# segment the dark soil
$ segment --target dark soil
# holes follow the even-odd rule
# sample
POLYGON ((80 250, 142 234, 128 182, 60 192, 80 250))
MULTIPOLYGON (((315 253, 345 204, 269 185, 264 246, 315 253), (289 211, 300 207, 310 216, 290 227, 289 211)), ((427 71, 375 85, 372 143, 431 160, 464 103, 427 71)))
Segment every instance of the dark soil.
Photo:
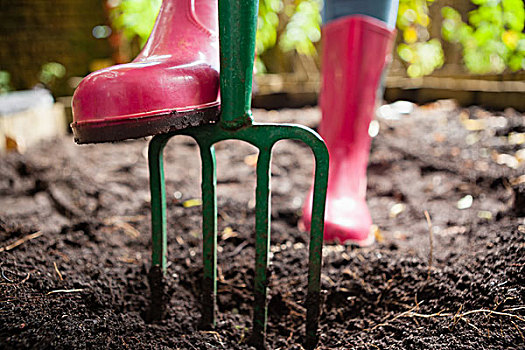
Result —
MULTIPOLYGON (((169 233, 168 303, 166 320, 152 324, 145 322, 148 307, 150 246, 149 195, 145 140, 100 145, 76 146, 70 136, 34 147, 22 155, 12 154, 0 158, 0 348, 77 349, 89 348, 146 349, 245 349, 251 323, 254 255, 254 148, 234 141, 217 144, 219 195, 219 240, 218 325, 212 332, 198 329, 202 269, 200 239, 200 165, 196 144, 188 138, 175 138, 166 148, 169 233)), ((514 111, 490 112, 474 107, 462 110, 447 100, 423 107, 397 121, 381 121, 381 131, 374 140, 369 169, 368 201, 377 227, 374 247, 358 249, 350 246, 326 245, 322 280, 324 304, 320 324, 320 349, 525 349, 525 236, 524 207, 525 159, 519 137, 525 130, 525 117, 514 111), (432 237, 424 212, 430 213, 432 237), (472 205, 463 197, 472 195, 472 205), (469 208, 458 209, 458 202, 469 208)), ((313 160, 309 149, 297 142, 283 142, 275 149, 273 167, 272 245, 268 337, 270 348, 300 349, 304 334, 305 296, 308 235, 297 228, 301 206, 311 182, 313 160)), ((264 121, 296 121, 315 126, 320 116, 317 109, 273 111, 255 111, 256 119, 264 121)))

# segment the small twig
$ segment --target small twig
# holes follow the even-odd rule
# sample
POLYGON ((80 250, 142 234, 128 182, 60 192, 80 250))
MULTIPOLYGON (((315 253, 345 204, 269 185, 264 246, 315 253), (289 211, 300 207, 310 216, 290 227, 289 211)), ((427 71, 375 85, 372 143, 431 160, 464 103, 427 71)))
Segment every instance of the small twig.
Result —
POLYGON ((209 334, 213 335, 218 342, 222 344, 221 338, 219 333, 216 331, 200 331, 200 333, 205 334, 209 334))
POLYGON ((224 347, 224 345, 221 339, 221 338, 220 334, 216 331, 201 331, 201 333, 205 334, 209 334, 213 335, 216 340, 224 347))
POLYGON ((26 277, 21 281, 20 280, 19 284, 22 284, 26 282, 30 278, 31 274, 28 272, 26 277))
POLYGON ((56 262, 53 262, 54 266, 54 268, 61 282, 62 280, 63 282, 63 277, 59 270, 57 265, 56 262))
POLYGON ((1 276, 7 281, 11 283, 15 282, 14 281, 10 279, 4 274, 4 270, 2 268, 1 270, 1 276))
POLYGON ((501 316, 505 316, 515 318, 523 322, 525 322, 525 318, 521 317, 518 315, 504 312, 500 312, 491 310, 483 309, 480 309, 476 310, 472 310, 461 314, 462 317, 465 316, 472 314, 479 313, 487 313, 490 315, 492 314, 501 316))
POLYGON ((17 240, 11 244, 7 246, 3 247, 0 247, 0 252, 8 251, 13 249, 26 242, 27 241, 34 239, 41 236, 44 232, 38 231, 34 233, 26 236, 17 240))
POLYGON ((515 318, 525 323, 525 318, 519 316, 519 315, 496 311, 492 310, 482 309, 476 309, 478 310, 473 310, 462 313, 461 314, 447 313, 440 312, 432 314, 423 314, 411 312, 405 312, 399 315, 399 317, 418 317, 422 318, 445 317, 457 317, 462 318, 469 315, 479 313, 487 313, 490 315, 496 315, 510 317, 515 318))
POLYGON ((104 220, 104 224, 119 229, 123 230, 124 233, 130 237, 134 239, 138 238, 140 236, 140 232, 127 222, 121 220, 121 217, 115 216, 104 220))
POLYGON ((137 215, 133 216, 114 216, 109 218, 103 221, 106 221, 110 223, 113 222, 139 222, 145 219, 145 216, 143 215, 137 215))
POLYGON ((456 313, 445 312, 441 311, 436 313, 430 314, 424 314, 413 312, 420 305, 417 305, 406 311, 400 313, 389 319, 378 324, 371 328, 364 330, 367 331, 371 331, 376 329, 376 328, 385 326, 399 318, 405 317, 416 318, 424 318, 447 317, 451 317, 454 319, 462 319, 467 316, 478 313, 487 313, 490 315, 495 315, 504 316, 508 317, 515 318, 522 322, 525 322, 525 318, 518 315, 504 312, 500 312, 492 310, 484 309, 480 309, 468 311, 460 314, 456 313))
POLYGON ((293 336, 294 334, 294 332, 295 331, 291 330, 289 335, 287 339, 288 344, 289 343, 293 336))
POLYGON ((515 311, 525 309, 525 306, 520 306, 518 307, 510 308, 502 310, 505 312, 510 311, 515 311))
POLYGON ((522 332, 518 326, 512 321, 510 321, 517 330, 523 341, 525 341, 525 338, 522 332))
POLYGON ((240 244, 240 245, 236 247, 232 253, 231 252, 230 256, 235 256, 239 254, 242 250, 242 249, 248 245, 248 241, 245 241, 240 244))
POLYGON ((186 339, 184 338, 182 338, 183 342, 188 345, 193 349, 197 350, 197 348, 190 342, 186 339))
POLYGON ((50 253, 52 253, 61 257, 66 263, 70 262, 71 259, 65 254, 57 250, 53 250, 55 249, 51 250, 50 249, 50 253))
POLYGON ((5 270, 1 269, 1 273, 2 277, 8 281, 9 282, 15 284, 13 285, 17 285, 25 283, 30 278, 31 274, 31 273, 28 272, 25 278, 22 280, 18 282, 16 282, 7 278, 7 276, 5 276, 4 271, 5 270))
POLYGON ((200 333, 205 334, 219 335, 218 334, 218 332, 216 331, 200 331, 200 333))
POLYGON ((431 219, 429 214, 427 210, 425 210, 424 213, 425 216, 427 221, 429 232, 429 239, 430 249, 428 263, 428 268, 427 279, 431 278, 430 277, 433 260, 433 229, 431 219))
POLYGON ((364 330, 368 331, 375 330, 376 328, 388 325, 388 323, 389 323, 399 318, 404 316, 409 313, 413 312, 416 308, 419 308, 419 304, 416 305, 408 310, 396 315, 392 318, 385 321, 385 320, 371 328, 367 329, 364 330))
POLYGON ((85 290, 83 289, 71 289, 67 290, 55 290, 51 291, 46 294, 47 295, 58 293, 70 293, 81 292, 85 290))
POLYGON ((482 331, 481 330, 466 319, 461 318, 461 320, 464 320, 466 324, 470 326, 476 330, 481 334, 482 334, 482 331))
POLYGON ((302 315, 306 314, 306 308, 303 306, 298 304, 293 301, 288 299, 284 299, 283 301, 289 306, 290 306, 301 313, 302 313, 302 315))
POLYGON ((463 308, 463 303, 459 308, 455 315, 453 317, 453 325, 455 326, 459 320, 461 320, 463 319, 459 316, 463 308))
POLYGON ((436 313, 430 314, 423 314, 412 312, 406 312, 399 316, 402 317, 416 317, 425 318, 444 317, 454 317, 454 316, 458 317, 462 317, 462 315, 458 315, 451 313, 446 313, 441 311, 436 313))

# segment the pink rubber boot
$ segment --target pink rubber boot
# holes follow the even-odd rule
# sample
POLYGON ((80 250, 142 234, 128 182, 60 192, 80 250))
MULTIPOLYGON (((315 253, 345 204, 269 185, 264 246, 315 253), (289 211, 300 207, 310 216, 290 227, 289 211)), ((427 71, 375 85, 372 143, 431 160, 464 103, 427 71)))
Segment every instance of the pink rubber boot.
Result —
MULTIPOLYGON (((368 134, 369 123, 373 118, 378 85, 395 37, 395 32, 388 28, 382 21, 366 16, 350 16, 334 20, 323 27, 322 88, 320 99, 322 119, 319 131, 327 144, 330 155, 330 165, 325 218, 325 228, 324 237, 326 241, 350 242, 363 246, 373 243, 375 237, 370 233, 371 217, 365 200, 366 190, 366 171, 370 147, 370 138, 368 134)), ((311 215, 312 193, 310 193, 303 209, 302 223, 309 231, 311 215)))
POLYGON ((219 103, 219 57, 217 0, 164 0, 151 35, 143 50, 133 62, 103 69, 86 76, 76 90, 72 101, 73 113, 72 127, 77 143, 117 141, 129 138, 137 138, 210 122, 218 119, 219 103))

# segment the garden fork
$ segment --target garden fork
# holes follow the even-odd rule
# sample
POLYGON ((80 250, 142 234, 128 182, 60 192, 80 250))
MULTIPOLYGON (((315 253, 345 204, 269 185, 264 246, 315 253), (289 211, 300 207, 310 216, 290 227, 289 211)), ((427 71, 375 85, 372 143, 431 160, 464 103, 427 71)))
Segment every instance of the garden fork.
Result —
MULTIPOLYGON (((166 270, 167 252, 167 235, 166 202, 163 165, 163 149, 167 142, 176 135, 185 135, 193 137, 199 146, 202 163, 203 259, 202 315, 201 326, 209 328, 215 325, 217 265, 217 216, 215 143, 232 139, 243 140, 258 148, 256 200, 256 242, 253 329, 250 343, 259 349, 265 348, 265 336, 267 321, 267 295, 270 231, 270 173, 271 151, 276 142, 285 139, 301 140, 312 149, 315 159, 315 175, 313 205, 309 250, 308 292, 307 296, 306 347, 313 350, 317 343, 317 331, 320 312, 320 283, 325 204, 328 170, 328 151, 321 137, 310 129, 303 126, 286 124, 263 124, 253 122, 251 111, 251 95, 258 1, 244 0, 219 0, 220 51, 221 63, 220 83, 221 89, 221 113, 219 123, 189 128, 155 136, 149 144, 149 162, 151 197, 153 254, 151 276, 162 277, 166 270)), ((165 303, 152 283, 152 304, 165 303)))

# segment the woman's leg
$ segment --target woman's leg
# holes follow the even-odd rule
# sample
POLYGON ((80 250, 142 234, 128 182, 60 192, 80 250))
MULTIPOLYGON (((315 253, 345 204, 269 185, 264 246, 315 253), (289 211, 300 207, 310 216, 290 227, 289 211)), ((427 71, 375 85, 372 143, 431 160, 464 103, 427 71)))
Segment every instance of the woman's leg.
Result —
MULTIPOLYGON (((325 240, 344 242, 348 241, 363 245, 371 244, 375 237, 370 233, 371 217, 365 200, 366 192, 366 171, 370 146, 368 128, 374 114, 376 94, 384 67, 395 37, 394 28, 398 2, 390 0, 325 0, 323 35, 322 70, 322 84, 320 98, 322 119, 319 131, 327 144, 330 155, 330 166, 325 218, 325 240)), ((302 223, 308 228, 310 223, 311 209, 311 194, 304 208, 302 223)))
POLYGON ((399 0, 325 0, 324 5, 323 18, 323 22, 327 23, 335 19, 346 16, 359 14, 369 16, 380 20, 386 23, 389 28, 394 29, 396 21, 399 0))

